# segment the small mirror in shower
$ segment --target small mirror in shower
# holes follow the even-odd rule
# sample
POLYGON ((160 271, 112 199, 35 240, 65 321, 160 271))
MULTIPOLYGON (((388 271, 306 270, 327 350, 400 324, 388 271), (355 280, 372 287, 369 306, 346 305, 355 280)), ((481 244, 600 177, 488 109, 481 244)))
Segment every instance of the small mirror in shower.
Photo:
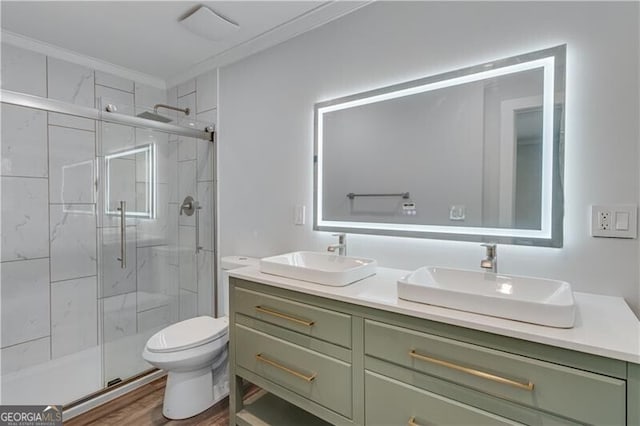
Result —
POLYGON ((120 214, 118 210, 121 201, 125 201, 127 206, 126 213, 127 217, 134 217, 152 219, 156 217, 156 152, 154 144, 148 144, 134 148, 120 151, 105 156, 105 214, 114 216, 120 214))

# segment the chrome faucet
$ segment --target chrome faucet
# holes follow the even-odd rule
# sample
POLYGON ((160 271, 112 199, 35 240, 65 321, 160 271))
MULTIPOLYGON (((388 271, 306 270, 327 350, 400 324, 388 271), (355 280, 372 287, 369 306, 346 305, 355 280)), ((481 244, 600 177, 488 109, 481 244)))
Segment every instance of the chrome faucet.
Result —
POLYGON ((482 244, 482 246, 486 248, 486 259, 481 260, 480 267, 488 271, 495 273, 497 273, 497 248, 496 244, 482 244))
POLYGON ((333 236, 337 236, 338 238, 338 244, 334 244, 330 245, 327 247, 327 251, 332 252, 332 253, 336 251, 337 248, 338 252, 338 255, 342 256, 346 256, 347 254, 347 249, 346 234, 342 233, 337 233, 339 234, 332 234, 333 236))

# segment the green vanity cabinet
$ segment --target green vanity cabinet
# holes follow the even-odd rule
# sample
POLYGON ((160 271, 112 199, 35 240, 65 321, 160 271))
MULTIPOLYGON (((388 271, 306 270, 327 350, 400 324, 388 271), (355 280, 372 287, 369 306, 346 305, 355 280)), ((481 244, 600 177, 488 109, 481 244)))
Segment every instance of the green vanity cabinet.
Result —
POLYGON ((249 316, 322 340, 350 348, 352 339, 351 332, 351 316, 288 299, 240 288, 236 288, 236 312, 249 316))
POLYGON ((412 386, 391 378, 369 371, 365 371, 365 413, 366 424, 383 426, 394 425, 408 425, 413 426, 437 424, 462 425, 517 425, 521 424, 428 391, 412 386))
POLYGON ((350 418, 352 409, 351 368, 350 363, 333 358, 273 336, 236 323, 236 361, 238 365, 263 377, 267 380, 285 387, 308 399, 335 411, 344 416, 350 418))
POLYGON ((494 425, 640 425, 640 365, 412 317, 289 290, 232 277, 230 281, 230 424, 268 424, 274 413, 259 413, 258 405, 243 405, 243 381, 256 384, 279 402, 263 404, 267 411, 277 408, 283 412, 276 424, 403 425, 413 426, 441 424, 494 425), (296 413, 297 417, 287 420, 287 413, 296 413), (301 420, 300 413, 310 417, 301 420))
POLYGON ((602 424, 623 424, 625 420, 626 381, 496 350, 365 319, 365 354, 414 370, 534 408, 558 414, 587 423, 602 424), (571 395, 578 389, 580 394, 571 395))

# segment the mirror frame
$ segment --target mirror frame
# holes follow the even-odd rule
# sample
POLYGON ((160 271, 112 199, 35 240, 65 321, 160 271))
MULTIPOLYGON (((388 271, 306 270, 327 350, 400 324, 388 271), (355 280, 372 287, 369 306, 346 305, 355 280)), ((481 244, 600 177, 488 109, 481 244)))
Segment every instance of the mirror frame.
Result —
POLYGON ((318 103, 314 104, 314 198, 313 229, 319 231, 354 233, 380 235, 494 243, 550 247, 563 247, 564 196, 563 192, 565 88, 566 70, 566 44, 558 46, 477 65, 318 103), (322 214, 322 176, 323 114, 330 112, 447 87, 542 67, 544 74, 543 99, 543 144, 541 230, 503 228, 451 226, 341 221, 324 220, 322 214), (554 115, 559 105, 560 127, 558 137, 554 139, 554 115))
POLYGON ((104 193, 104 213, 108 216, 120 216, 119 211, 109 209, 111 188, 110 185, 110 162, 119 158, 140 154, 145 154, 147 158, 148 162, 147 172, 145 178, 147 179, 146 186, 147 195, 145 198, 150 210, 146 211, 140 211, 132 209, 126 211, 126 217, 135 217, 143 219, 155 219, 157 214, 157 208, 156 204, 157 198, 156 190, 157 182, 157 167, 156 148, 154 142, 140 146, 104 155, 105 182, 106 182, 104 193))

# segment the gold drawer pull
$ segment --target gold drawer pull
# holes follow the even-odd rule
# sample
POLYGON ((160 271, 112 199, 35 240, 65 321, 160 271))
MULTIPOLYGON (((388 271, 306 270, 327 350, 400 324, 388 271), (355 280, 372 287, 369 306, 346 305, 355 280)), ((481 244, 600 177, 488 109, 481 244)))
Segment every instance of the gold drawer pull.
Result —
POLYGON ((317 374, 313 373, 312 375, 308 376, 296 371, 286 367, 278 363, 263 356, 261 352, 255 355, 255 356, 258 361, 265 363, 288 373, 307 382, 312 382, 316 378, 317 374))
POLYGON ((445 361, 419 354, 415 350, 411 350, 408 355, 417 359, 435 364, 458 371, 478 377, 490 380, 496 382, 516 387, 520 389, 531 391, 534 389, 534 384, 529 381, 528 383, 523 383, 505 378, 481 371, 465 367, 445 361))
POLYGON ((415 422, 415 416, 413 416, 409 419, 408 424, 408 426, 420 426, 419 424, 415 422))
POLYGON ((297 318, 275 311, 263 307, 259 306, 255 306, 256 311, 270 315, 280 318, 288 320, 292 322, 310 327, 314 325, 314 321, 309 321, 297 318))

